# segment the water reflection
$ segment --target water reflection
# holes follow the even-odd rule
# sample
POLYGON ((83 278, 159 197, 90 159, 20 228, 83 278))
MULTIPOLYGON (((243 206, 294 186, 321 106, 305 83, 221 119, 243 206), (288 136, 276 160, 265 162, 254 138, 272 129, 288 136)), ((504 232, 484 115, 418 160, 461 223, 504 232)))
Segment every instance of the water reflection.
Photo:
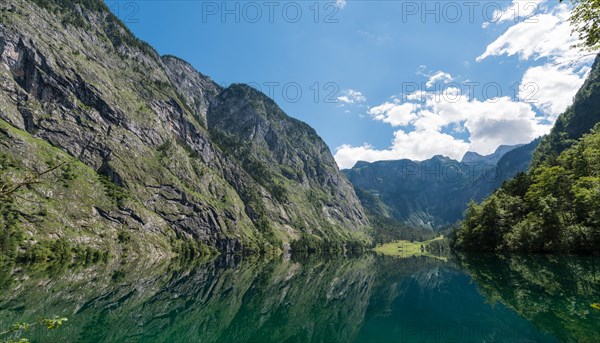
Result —
POLYGON ((591 304, 600 301, 600 257, 550 256, 519 256, 501 257, 492 255, 484 256, 473 256, 463 255, 461 259, 461 264, 479 285, 479 289, 492 304, 500 302, 512 309, 524 318, 532 322, 542 330, 558 337, 561 341, 574 342, 600 342, 600 311, 592 308, 591 304))
POLYGON ((598 295, 598 273, 593 261, 572 260, 540 274, 541 265, 519 260, 501 263, 464 257, 457 263, 425 258, 396 259, 372 255, 358 257, 287 259, 219 259, 199 265, 160 263, 103 265, 80 269, 47 272, 4 268, 0 274, 0 331, 13 323, 31 321, 42 316, 61 315, 69 318, 69 323, 55 331, 34 331, 25 336, 35 341, 128 342, 331 342, 490 341, 553 341, 551 334, 561 339, 574 340, 593 336, 592 315, 576 305, 598 295), (583 277, 572 286, 574 273, 583 277), (553 300, 559 294, 566 297, 564 301, 553 300), (560 330, 551 330, 555 323, 562 325, 560 330), (572 271, 558 273, 562 266, 572 271), (544 315, 550 308, 554 315, 544 315), (512 281, 517 283, 509 290, 512 281))
POLYGON ((32 321, 43 315, 63 315, 69 318, 69 324, 49 334, 45 331, 33 332, 27 337, 47 341, 58 341, 62 339, 93 342, 116 342, 129 341, 152 342, 216 342, 319 341, 324 337, 329 341, 351 341, 359 328, 367 305, 373 281, 373 256, 349 259, 292 261, 283 259, 265 260, 260 259, 237 261, 221 259, 198 266, 148 265, 102 266, 75 271, 68 271, 51 278, 43 273, 28 275, 16 270, 9 284, 5 284, 0 294, 0 325, 3 329, 13 323, 32 321))
POLYGON ((412 271, 407 275, 404 270, 398 270, 396 260, 383 259, 377 263, 383 268, 378 268, 374 290, 361 331, 356 341, 361 342, 529 342, 534 341, 553 342, 553 338, 537 330, 531 323, 524 320, 503 305, 490 306, 478 290, 472 279, 453 262, 441 263, 437 260, 426 260, 431 264, 425 268, 405 268, 412 271))

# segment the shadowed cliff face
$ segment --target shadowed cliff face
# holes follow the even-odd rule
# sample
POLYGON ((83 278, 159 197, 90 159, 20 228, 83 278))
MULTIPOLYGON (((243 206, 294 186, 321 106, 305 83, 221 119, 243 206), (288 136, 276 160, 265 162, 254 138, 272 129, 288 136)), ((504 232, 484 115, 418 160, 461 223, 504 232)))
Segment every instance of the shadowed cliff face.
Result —
POLYGON ((373 217, 396 221, 409 226, 430 229, 443 229, 462 219, 470 200, 479 201, 490 194, 506 180, 529 168, 533 151, 540 140, 536 140, 528 144, 520 146, 501 146, 492 155, 482 156, 475 153, 467 153, 461 162, 441 156, 418 162, 409 160, 381 161, 370 163, 360 162, 351 169, 342 171, 356 188, 365 211, 373 217))
MULTIPOLYGON (((487 175, 494 170, 494 165, 483 163, 461 163, 442 156, 436 156, 429 160, 418 162, 408 160, 388 161, 381 161, 357 166, 349 170, 344 171, 355 187, 378 198, 381 206, 387 209, 387 217, 409 225, 431 229, 436 229, 453 224, 462 217, 462 212, 471 198, 474 191, 470 186, 480 178, 487 175)), ((488 188, 492 189, 493 185, 489 182, 488 188)), ((487 186, 484 182, 480 186, 487 186)))
MULTIPOLYGON (((363 236, 367 222, 352 188, 338 170, 328 149, 310 127, 287 116, 261 93, 252 92, 239 99, 229 90, 225 90, 181 60, 170 56, 160 57, 149 45, 136 39, 99 0, 75 2, 5 0, 0 5, 0 122, 6 133, 10 131, 32 145, 28 159, 9 138, 1 147, 0 153, 24 162, 17 167, 23 171, 35 164, 43 167, 48 157, 37 154, 41 146, 53 146, 55 155, 74 163, 83 163, 88 179, 102 176, 128 194, 116 204, 90 204, 80 200, 81 196, 74 186, 65 199, 67 206, 79 209, 66 226, 54 217, 41 218, 37 227, 26 221, 20 225, 35 234, 35 238, 47 238, 49 233, 38 227, 55 226, 58 231, 73 232, 79 230, 75 222, 103 223, 110 227, 117 223, 130 223, 120 229, 156 236, 153 249, 164 249, 170 237, 185 237, 204 242, 224 252, 280 249, 305 231, 340 241, 363 236), (261 114, 261 126, 295 128, 307 133, 290 140, 285 135, 292 132, 272 130, 267 141, 275 159, 268 154, 251 154, 253 166, 244 165, 245 157, 225 148, 221 141, 214 142, 207 129, 212 103, 218 103, 217 110, 240 122, 250 121, 257 112, 247 112, 236 105, 242 102, 271 104, 261 114), (256 171, 273 168, 297 181, 270 179, 271 184, 256 176, 256 171), (304 191, 302 201, 286 194, 294 195, 299 183, 304 191)), ((49 212, 59 211, 51 198, 32 195, 33 199, 45 204, 49 212)), ((113 233, 91 232, 100 243, 107 243, 105 236, 114 239, 113 233)), ((232 131, 239 147, 250 143, 239 131, 232 131)))

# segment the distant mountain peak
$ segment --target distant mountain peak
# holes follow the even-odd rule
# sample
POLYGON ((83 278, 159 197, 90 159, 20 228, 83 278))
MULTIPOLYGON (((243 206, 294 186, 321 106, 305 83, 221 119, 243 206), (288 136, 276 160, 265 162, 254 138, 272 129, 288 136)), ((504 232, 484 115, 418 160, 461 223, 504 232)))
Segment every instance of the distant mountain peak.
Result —
MULTIPOLYGON (((435 155, 429 160, 450 160, 452 159, 448 157, 440 154, 436 155, 435 155)), ((423 162, 427 161, 428 160, 424 160, 423 162)))
POLYGON ((495 164, 507 153, 519 147, 523 146, 523 144, 519 144, 517 145, 501 145, 496 149, 494 153, 487 155, 482 155, 476 152, 470 151, 466 152, 461 161, 463 163, 479 163, 481 162, 489 164, 495 164))
POLYGON ((422 161, 413 161, 409 159, 368 162, 360 161, 351 169, 342 170, 354 186, 367 214, 382 222, 395 221, 412 228, 423 228, 429 230, 435 230, 445 228, 461 219, 470 199, 478 201, 487 196, 505 180, 528 168, 532 152, 539 141, 535 141, 523 146, 501 146, 491 155, 483 156, 475 152, 467 152, 461 163, 445 156, 437 155, 422 161))
POLYGON ((485 157, 475 152, 469 151, 467 152, 466 152, 461 161, 461 163, 469 163, 478 161, 484 158, 485 157))
POLYGON ((503 155, 508 152, 524 145, 526 144, 518 144, 516 145, 500 145, 496 150, 494 153, 495 154, 501 154, 503 155))
POLYGON ((353 167, 353 169, 355 168, 359 168, 370 164, 370 162, 360 160, 358 161, 357 161, 353 167))

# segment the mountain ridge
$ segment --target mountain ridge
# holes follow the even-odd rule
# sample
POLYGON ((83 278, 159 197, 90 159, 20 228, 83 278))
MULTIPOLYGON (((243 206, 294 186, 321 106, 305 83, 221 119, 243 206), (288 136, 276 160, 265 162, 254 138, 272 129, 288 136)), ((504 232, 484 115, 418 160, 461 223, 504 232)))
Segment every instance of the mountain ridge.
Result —
POLYGON ((518 144, 514 145, 501 145, 492 153, 485 156, 473 151, 467 151, 461 160, 453 159, 447 156, 441 155, 435 155, 428 159, 422 160, 414 160, 406 158, 394 160, 380 160, 371 162, 362 160, 358 160, 352 168, 346 168, 350 169, 356 168, 375 163, 401 161, 407 161, 419 163, 434 159, 447 159, 461 163, 481 162, 485 162, 493 164, 497 163, 504 155, 511 151, 526 145, 527 144, 518 144))
POLYGON ((491 154, 483 156, 475 152, 469 151, 464 155, 460 162, 464 163, 481 162, 486 162, 492 164, 498 163, 501 158, 507 153, 511 151, 524 145, 525 144, 520 144, 516 145, 501 145, 491 154))
MULTIPOLYGON (((307 191, 319 193, 314 203, 304 202, 292 205, 276 195, 296 185, 291 181, 278 188, 268 188, 240 162, 240 158, 215 141, 215 130, 210 128, 211 108, 223 110, 237 103, 232 101, 216 106, 220 95, 233 87, 223 88, 179 58, 158 55, 152 47, 138 39, 98 0, 63 1, 59 0, 7 0, 0 5, 0 120, 5 132, 0 151, 1 158, 0 183, 20 183, 31 170, 43 170, 58 162, 63 167, 45 176, 39 188, 46 191, 24 190, 27 197, 40 205, 29 205, 19 198, 6 198, 12 205, 3 210, 0 222, 8 248, 32 251, 45 244, 54 244, 57 238, 67 244, 88 246, 117 256, 180 253, 182 249, 191 254, 211 249, 226 253, 263 252, 289 250, 294 240, 313 240, 321 248, 340 250, 369 243, 368 222, 353 190, 339 171, 328 149, 311 127, 298 142, 287 141, 278 161, 265 159, 269 154, 257 155, 256 169, 269 169, 275 163, 283 163, 287 154, 297 150, 299 154, 317 150, 321 154, 313 160, 319 166, 318 173, 304 173, 307 191), (101 189, 110 201, 96 204, 77 190, 86 179, 86 186, 101 189), (323 192, 317 187, 328 182, 342 185, 341 190, 323 192), (62 218, 60 208, 64 204, 72 209, 62 218), (303 222, 293 219, 311 213, 310 220, 303 222), (23 234, 28 234, 32 243, 22 243, 23 234), (61 198, 63 202, 59 207, 54 198, 61 198), (27 145, 27 153, 18 147, 27 145), (25 143, 18 145, 14 137, 25 143), (69 173, 74 167, 79 173, 69 173)), ((301 128, 307 125, 286 115, 268 116, 284 112, 262 93, 252 92, 248 103, 269 103, 266 123, 301 128)), ((241 121, 252 113, 231 111, 241 121)), ((237 138, 235 145, 241 148, 244 142, 237 138)))
POLYGON ((524 147, 538 144, 533 142, 527 145, 501 146, 492 154, 463 162, 439 155, 423 161, 413 161, 408 159, 367 162, 358 162, 352 169, 342 170, 356 189, 366 211, 374 219, 370 221, 388 222, 390 226, 398 226, 402 232, 405 226, 431 230, 440 230, 452 225, 461 219, 467 204, 471 199, 481 200, 488 195, 505 180, 528 167, 531 155, 524 147), (499 168, 499 164, 507 154, 520 149, 526 150, 505 163, 511 168, 499 168))

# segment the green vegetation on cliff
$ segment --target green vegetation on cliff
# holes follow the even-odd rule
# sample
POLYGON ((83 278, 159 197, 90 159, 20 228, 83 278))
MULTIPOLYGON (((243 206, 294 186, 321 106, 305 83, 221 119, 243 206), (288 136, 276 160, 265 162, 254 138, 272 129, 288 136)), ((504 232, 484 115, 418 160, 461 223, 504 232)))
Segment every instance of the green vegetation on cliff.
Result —
POLYGON ((137 226, 119 213, 119 207, 135 209, 140 205, 126 198, 126 192, 80 162, 44 141, 33 137, 26 132, 17 129, 0 119, 0 247, 0 260, 18 260, 26 262, 94 262, 107 259, 108 255, 122 256, 131 251, 134 255, 153 246, 168 254, 171 249, 168 234, 149 234, 133 229, 137 226))
POLYGON ((26 187, 18 197, 2 201, 2 242, 11 256, 13 251, 34 251, 27 256, 55 259, 47 254, 57 244, 107 251, 112 256, 149 256, 156 258, 177 254, 189 256, 218 251, 229 254, 284 251, 295 241, 328 242, 317 246, 343 247, 369 244, 368 221, 352 188, 339 171, 327 147, 312 128, 288 116, 263 94, 240 84, 224 89, 180 59, 158 55, 152 47, 136 38, 100 0, 7 0, 0 3, 0 118, 3 130, 10 135, 1 146, 3 178, 22 179, 29 173, 51 168, 50 163, 66 163, 30 189, 26 187), (243 124, 256 119, 263 135, 247 136, 246 127, 222 126, 226 121, 243 124))
POLYGON ((600 120, 600 56, 596 61, 587 80, 577 94, 573 105, 559 117, 556 125, 548 136, 544 137, 534 155, 534 165, 528 173, 521 173, 512 180, 506 182, 492 195, 479 204, 472 202, 467 209, 464 222, 456 237, 456 247, 464 250, 542 252, 571 252, 586 253, 597 251, 600 244, 600 128, 597 124, 600 120))
POLYGON ((543 138, 539 146, 534 153, 533 166, 536 167, 544 164, 549 165, 555 164, 557 159, 561 152, 574 144, 582 135, 587 133, 593 128, 596 123, 600 122, 600 56, 598 56, 587 79, 575 96, 573 104, 562 114, 558 118, 550 133, 543 138))
MULTIPOLYGON (((365 233, 368 222, 350 184, 340 172, 326 144, 309 125, 288 116, 268 97, 247 85, 235 84, 222 91, 209 108, 207 118, 211 138, 229 155, 235 158, 246 172, 268 193, 274 205, 279 207, 289 219, 288 226, 300 233, 298 238, 291 245, 292 250, 313 251, 343 250, 344 245, 351 247, 365 244, 368 238, 365 233)), ((265 230, 272 230, 270 223, 278 220, 268 214, 264 207, 258 207, 254 213, 264 224, 265 230)), ((258 203, 255 195, 245 197, 246 202, 258 203)))

